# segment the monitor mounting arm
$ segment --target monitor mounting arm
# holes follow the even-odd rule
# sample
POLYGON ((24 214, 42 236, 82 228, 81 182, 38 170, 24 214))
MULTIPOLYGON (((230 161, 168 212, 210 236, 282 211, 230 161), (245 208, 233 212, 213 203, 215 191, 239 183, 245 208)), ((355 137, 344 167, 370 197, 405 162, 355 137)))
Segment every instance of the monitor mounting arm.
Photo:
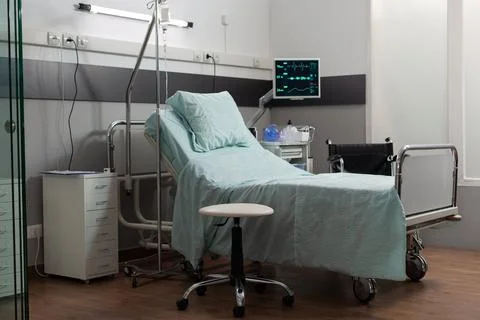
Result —
POLYGON ((273 89, 271 89, 259 99, 259 108, 257 111, 250 120, 246 123, 247 127, 251 127, 262 117, 266 110, 265 109, 265 105, 270 102, 273 98, 273 89))

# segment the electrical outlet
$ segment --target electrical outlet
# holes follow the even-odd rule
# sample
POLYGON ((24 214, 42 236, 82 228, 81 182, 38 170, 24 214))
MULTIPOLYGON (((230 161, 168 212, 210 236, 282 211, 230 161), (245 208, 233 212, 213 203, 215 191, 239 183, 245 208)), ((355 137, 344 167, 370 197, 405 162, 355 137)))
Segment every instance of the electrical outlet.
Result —
POLYGON ((76 37, 73 36, 73 35, 66 33, 62 35, 62 46, 65 48, 75 48, 75 45, 73 41, 69 41, 70 39, 75 41, 76 43, 76 37))
POLYGON ((202 60, 202 53, 200 52, 194 52, 193 57, 193 61, 196 62, 201 62, 202 60))
POLYGON ((88 38, 84 36, 77 36, 76 44, 78 49, 86 49, 88 46, 88 42, 89 44, 88 38))
POLYGON ((42 224, 39 224, 35 225, 31 225, 27 227, 27 239, 35 239, 42 236, 43 235, 42 224))
POLYGON ((206 63, 213 63, 213 59, 211 58, 207 58, 207 56, 215 58, 214 59, 216 64, 218 64, 220 61, 220 55, 218 53, 208 52, 204 52, 203 57, 203 61, 206 63))
POLYGON ((213 61, 211 60, 212 59, 208 57, 213 56, 213 52, 204 52, 203 55, 203 61, 206 63, 213 63, 213 61))
POLYGON ((48 32, 47 35, 47 44, 50 46, 60 46, 62 41, 61 36, 58 34, 52 32, 48 32))

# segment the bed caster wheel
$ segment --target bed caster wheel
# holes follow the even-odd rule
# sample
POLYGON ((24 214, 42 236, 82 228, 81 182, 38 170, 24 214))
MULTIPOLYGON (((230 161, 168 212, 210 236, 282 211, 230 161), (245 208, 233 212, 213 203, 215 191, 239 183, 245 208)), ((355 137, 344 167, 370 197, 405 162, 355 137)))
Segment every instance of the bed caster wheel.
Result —
POLYGON ((90 280, 84 280, 84 284, 89 285, 90 284, 90 280))
POLYGON ((416 282, 421 280, 425 275, 428 269, 428 265, 424 257, 423 258, 420 254, 414 253, 412 253, 407 256, 406 267, 406 271, 407 275, 412 281, 416 282))
POLYGON ((245 313, 245 307, 243 306, 235 306, 233 309, 233 314, 235 318, 240 318, 244 317, 245 313))
POLYGON ((256 283, 254 286, 254 288, 255 292, 261 294, 265 292, 266 290, 266 284, 264 283, 256 283))
POLYGON ((187 309, 188 305, 188 299, 183 298, 179 300, 177 300, 176 304, 177 308, 179 311, 183 311, 187 309))
POLYGON ((131 271, 129 267, 127 266, 126 265, 123 269, 124 275, 128 277, 130 277, 132 272, 131 271))
POLYGON ((372 300, 373 300, 376 294, 377 289, 376 287, 376 283, 375 279, 367 278, 355 278, 353 284, 353 290, 354 294, 358 301, 362 303, 363 304, 367 304, 372 300))
POLYGON ((287 295, 282 298, 282 302, 284 306, 291 307, 294 303, 295 299, 293 295, 287 295))
POLYGON ((207 289, 207 287, 205 286, 201 286, 197 288, 196 289, 196 294, 199 296, 205 296, 207 289))

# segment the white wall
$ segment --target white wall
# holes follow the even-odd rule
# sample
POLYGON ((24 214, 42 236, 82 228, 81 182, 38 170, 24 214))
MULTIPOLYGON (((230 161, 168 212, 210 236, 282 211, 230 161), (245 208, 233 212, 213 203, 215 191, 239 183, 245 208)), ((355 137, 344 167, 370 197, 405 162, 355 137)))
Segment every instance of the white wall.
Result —
POLYGON ((297 1, 281 0, 276 0, 271 2, 271 52, 273 57, 319 57, 321 61, 321 70, 322 76, 357 74, 366 74, 368 64, 369 0, 301 0, 297 1))
MULTIPOLYGON (((172 46, 187 48, 196 48, 223 52, 225 48, 225 41, 224 28, 221 24, 221 15, 226 13, 229 23, 227 30, 226 52, 233 53, 251 55, 269 56, 269 0, 210 0, 202 1, 180 0, 169 0, 169 5, 173 18, 188 20, 194 22, 194 28, 189 31, 171 28, 167 33, 167 43, 172 46)), ((33 0, 24 0, 23 5, 23 21, 24 28, 39 29, 47 31, 64 32, 137 42, 142 42, 148 23, 102 15, 87 14, 73 10, 73 4, 78 1, 52 0, 39 1, 33 0)), ((106 7, 147 14, 152 12, 146 8, 146 1, 112 0, 96 0, 93 4, 106 7)))
POLYGON ((371 9, 371 103, 368 112, 370 118, 367 132, 372 141, 379 141, 391 136, 397 149, 405 144, 422 143, 448 143, 447 75, 447 0, 371 0, 371 9))
POLYGON ((462 123, 454 129, 463 133, 463 164, 465 179, 475 179, 477 186, 480 185, 480 150, 479 142, 480 138, 480 132, 478 129, 478 121, 480 118, 480 93, 478 89, 480 84, 480 66, 479 62, 480 52, 480 41, 479 37, 480 31, 480 22, 478 18, 480 14, 480 2, 473 0, 463 0, 463 37, 462 41, 463 45, 463 57, 464 85, 464 94, 463 107, 461 102, 456 105, 453 110, 463 115, 462 123))
MULTIPOLYGON (((367 73, 368 67, 369 9, 369 0, 301 0, 297 1, 277 0, 271 2, 271 52, 273 57, 319 57, 321 62, 321 77, 361 74, 367 73)), ((314 172, 325 172, 329 169, 326 160, 328 155, 325 140, 329 138, 338 143, 360 143, 365 142, 365 105, 315 106, 291 106, 286 107, 273 107, 271 113, 272 122, 282 125, 286 125, 288 120, 292 120, 295 125, 306 124, 316 127, 314 140, 311 147, 311 152, 314 159, 314 172)))

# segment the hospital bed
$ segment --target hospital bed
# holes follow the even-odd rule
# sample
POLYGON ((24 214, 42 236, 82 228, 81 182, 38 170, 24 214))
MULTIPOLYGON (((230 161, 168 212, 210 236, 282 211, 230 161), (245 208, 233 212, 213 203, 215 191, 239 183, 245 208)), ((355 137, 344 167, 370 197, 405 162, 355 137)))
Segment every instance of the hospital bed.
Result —
MULTIPOLYGON (((224 147, 207 152, 196 152, 192 147, 191 133, 177 113, 167 106, 160 110, 159 25, 165 33, 166 25, 157 23, 159 15, 157 1, 155 9, 127 88, 126 97, 125 174, 118 179, 128 193, 135 192, 135 180, 155 178, 157 186, 156 198, 159 205, 162 180, 172 177, 176 186, 173 221, 163 221, 158 204, 156 220, 149 220, 137 213, 141 223, 122 222, 127 226, 158 232, 157 237, 147 245, 158 250, 158 274, 165 274, 161 264, 162 231, 171 231, 171 244, 164 247, 180 252, 196 270, 201 265, 202 257, 207 252, 223 255, 229 255, 230 241, 228 224, 213 217, 200 217, 198 211, 202 206, 230 202, 250 202, 266 204, 276 211, 272 217, 244 221, 244 257, 251 260, 292 266, 321 268, 354 276, 354 293, 360 301, 367 302, 374 297, 376 289, 375 279, 404 280, 406 276, 406 257, 410 247, 408 234, 443 222, 459 214, 456 204, 457 152, 452 145, 405 146, 398 155, 395 177, 341 172, 315 175, 297 168, 266 150, 252 137, 248 145, 224 147), (145 121, 145 136, 155 145, 156 173, 135 176, 131 170, 131 131, 133 122, 131 118, 131 99, 134 83, 151 34, 155 29, 156 112, 145 121), (406 191, 402 164, 410 151, 434 151, 449 150, 453 164, 450 170, 442 171, 449 177, 452 192, 446 205, 427 209, 419 205, 412 211, 405 211, 402 194, 406 191), (167 172, 162 172, 160 157, 166 165, 167 172)), ((270 93, 261 98, 260 102, 270 97, 270 93)), ((258 118, 264 112, 260 107, 258 118)))
POLYGON ((437 225, 459 216, 456 203, 457 153, 453 145, 405 145, 398 154, 395 176, 382 176, 366 174, 340 173, 311 174, 295 167, 261 147, 254 138, 247 147, 226 147, 204 153, 193 151, 190 134, 179 115, 168 106, 164 106, 159 114, 160 140, 156 139, 157 114, 151 115, 145 123, 145 136, 153 143, 160 143, 162 156, 177 184, 172 230, 172 248, 180 253, 194 266, 199 265, 204 254, 208 252, 225 256, 229 254, 229 226, 216 227, 224 222, 212 217, 199 217, 198 208, 208 205, 230 202, 248 202, 261 203, 272 207, 276 211, 272 217, 244 221, 244 257, 250 260, 290 266, 321 268, 349 275, 354 278, 354 295, 362 302, 368 302, 375 296, 376 286, 375 279, 402 281, 406 279, 407 264, 418 273, 426 272, 426 261, 420 254, 421 243, 411 243, 417 238, 408 236, 419 230, 437 225), (404 187, 403 180, 405 159, 415 152, 432 153, 446 150, 451 160, 450 171, 438 173, 448 177, 451 193, 444 205, 406 213, 401 197, 404 187))

